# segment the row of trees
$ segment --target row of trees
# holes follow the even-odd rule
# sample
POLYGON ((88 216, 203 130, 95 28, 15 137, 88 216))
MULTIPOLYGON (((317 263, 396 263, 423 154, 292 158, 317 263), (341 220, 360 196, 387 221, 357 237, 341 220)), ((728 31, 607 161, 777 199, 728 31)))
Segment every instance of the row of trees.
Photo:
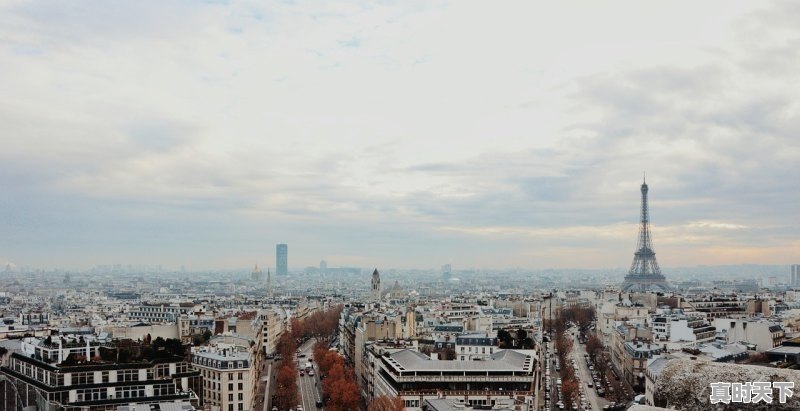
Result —
POLYGON ((339 318, 343 307, 340 305, 327 311, 316 311, 308 316, 301 320, 294 318, 291 319, 291 335, 297 341, 304 341, 310 338, 314 337, 321 341, 328 342, 335 337, 338 325, 339 318))
POLYGON ((573 323, 577 325, 581 334, 587 333, 592 323, 595 319, 596 312, 593 307, 579 307, 572 307, 561 310, 560 316, 564 321, 573 323))
POLYGON ((281 409, 293 409, 298 403, 299 397, 297 383, 297 366, 295 357, 295 353, 297 348, 296 340, 288 333, 284 333, 279 340, 277 344, 277 350, 282 359, 275 378, 276 390, 274 405, 281 409))
POLYGON ((553 344, 558 353, 558 359, 560 366, 560 377, 562 381, 561 392, 563 398, 564 404, 567 409, 571 409, 573 403, 578 396, 580 385, 569 360, 573 347, 573 340, 566 331, 566 322, 560 317, 560 325, 556 327, 556 333, 553 344))
MULTIPOLYGON (((317 311, 301 320, 291 318, 291 332, 287 332, 282 335, 277 344, 277 352, 282 358, 276 374, 276 388, 275 405, 280 409, 293 409, 299 402, 299 395, 297 383, 298 374, 295 354, 299 344, 308 339, 314 337, 318 340, 317 345, 322 345, 326 347, 335 336, 342 305, 326 311, 317 311)), ((319 364, 321 357, 317 356, 315 348, 315 358, 319 364)), ((356 387, 356 396, 358 396, 358 391, 356 387)))
POLYGON ((586 346, 587 352, 596 372, 607 382, 610 389, 607 395, 608 399, 614 401, 622 401, 625 396, 624 392, 620 383, 614 375, 612 370, 607 366, 610 362, 610 356, 601 338, 595 333, 590 333, 587 339, 586 346))
POLYGON ((323 400, 326 405, 326 409, 333 411, 342 411, 358 409, 360 404, 360 394, 353 368, 349 366, 345 363, 344 359, 338 352, 329 350, 328 346, 325 342, 319 341, 314 348, 314 356, 319 371, 324 378, 322 382, 323 388, 323 400))

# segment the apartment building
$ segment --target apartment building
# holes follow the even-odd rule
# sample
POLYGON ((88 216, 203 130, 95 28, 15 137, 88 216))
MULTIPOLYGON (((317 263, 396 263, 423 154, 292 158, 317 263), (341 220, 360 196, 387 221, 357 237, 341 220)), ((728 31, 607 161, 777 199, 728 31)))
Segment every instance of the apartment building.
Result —
POLYGON ((503 350, 496 352, 483 361, 445 361, 435 360, 413 349, 387 349, 378 344, 372 344, 367 347, 367 377, 370 389, 366 397, 368 401, 378 396, 401 397, 407 409, 419 410, 427 399, 458 399, 471 406, 490 407, 496 404, 498 400, 512 398, 520 406, 520 410, 526 409, 533 403, 534 393, 534 360, 533 356, 510 350, 503 350))
POLYGON ((251 340, 233 335, 214 337, 207 346, 193 348, 191 358, 191 364, 194 369, 198 370, 203 380, 203 387, 202 404, 209 407, 213 411, 243 411, 252 409, 258 381, 258 372, 254 364, 254 357, 249 348, 251 340))
POLYGON ((185 401, 197 405, 199 399, 195 392, 199 387, 199 373, 191 369, 182 356, 182 349, 169 344, 160 346, 138 343, 128 340, 106 341, 83 335, 81 338, 61 337, 42 339, 29 337, 22 341, 21 352, 11 353, 8 366, 0 368, 0 375, 6 378, 14 389, 12 394, 0 401, 0 409, 10 409, 12 401, 21 408, 44 409, 63 411, 90 411, 115 410, 120 406, 130 404, 155 404, 164 402, 185 401))

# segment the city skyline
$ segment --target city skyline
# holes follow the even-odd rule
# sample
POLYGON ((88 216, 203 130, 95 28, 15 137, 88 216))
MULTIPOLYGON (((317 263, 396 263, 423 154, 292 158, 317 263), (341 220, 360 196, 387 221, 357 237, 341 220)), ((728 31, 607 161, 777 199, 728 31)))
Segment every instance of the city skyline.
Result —
POLYGON ((315 5, 168 4, 140 2, 128 4, 39 4, 13 1, 0 5, 0 105, 0 187, 0 266, 88 267, 119 262, 208 268, 270 266, 274 243, 292 244, 292 267, 316 266, 322 257, 333 266, 416 268, 453 263, 454 267, 586 268, 626 267, 636 246, 638 188, 642 172, 647 170, 654 237, 662 267, 739 264, 791 265, 800 259, 797 123, 798 57, 797 5, 789 2, 672 2, 663 5, 621 2, 610 5, 518 3, 489 9, 475 2, 381 4, 362 2, 315 5))

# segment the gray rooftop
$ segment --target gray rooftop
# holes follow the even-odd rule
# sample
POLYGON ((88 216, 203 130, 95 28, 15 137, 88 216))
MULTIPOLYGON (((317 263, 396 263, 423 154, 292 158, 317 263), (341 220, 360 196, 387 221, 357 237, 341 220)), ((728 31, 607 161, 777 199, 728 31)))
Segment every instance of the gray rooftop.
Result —
POLYGON ((512 350, 501 350, 491 355, 488 360, 480 361, 456 361, 434 360, 427 356, 416 351, 408 350, 401 350, 387 357, 388 362, 393 365, 396 371, 408 372, 423 371, 479 371, 528 372, 532 371, 532 357, 512 350))

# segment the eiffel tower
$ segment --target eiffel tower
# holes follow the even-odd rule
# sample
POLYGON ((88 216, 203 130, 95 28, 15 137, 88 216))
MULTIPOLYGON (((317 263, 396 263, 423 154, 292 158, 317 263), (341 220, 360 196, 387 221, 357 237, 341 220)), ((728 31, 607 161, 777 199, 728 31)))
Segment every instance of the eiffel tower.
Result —
POLYGON ((641 218, 639 230, 637 250, 634 254, 634 258, 630 269, 621 287, 622 291, 629 292, 662 291, 667 291, 669 287, 664 276, 661 272, 652 246, 651 239, 649 219, 648 198, 648 186, 645 179, 641 187, 641 218))

